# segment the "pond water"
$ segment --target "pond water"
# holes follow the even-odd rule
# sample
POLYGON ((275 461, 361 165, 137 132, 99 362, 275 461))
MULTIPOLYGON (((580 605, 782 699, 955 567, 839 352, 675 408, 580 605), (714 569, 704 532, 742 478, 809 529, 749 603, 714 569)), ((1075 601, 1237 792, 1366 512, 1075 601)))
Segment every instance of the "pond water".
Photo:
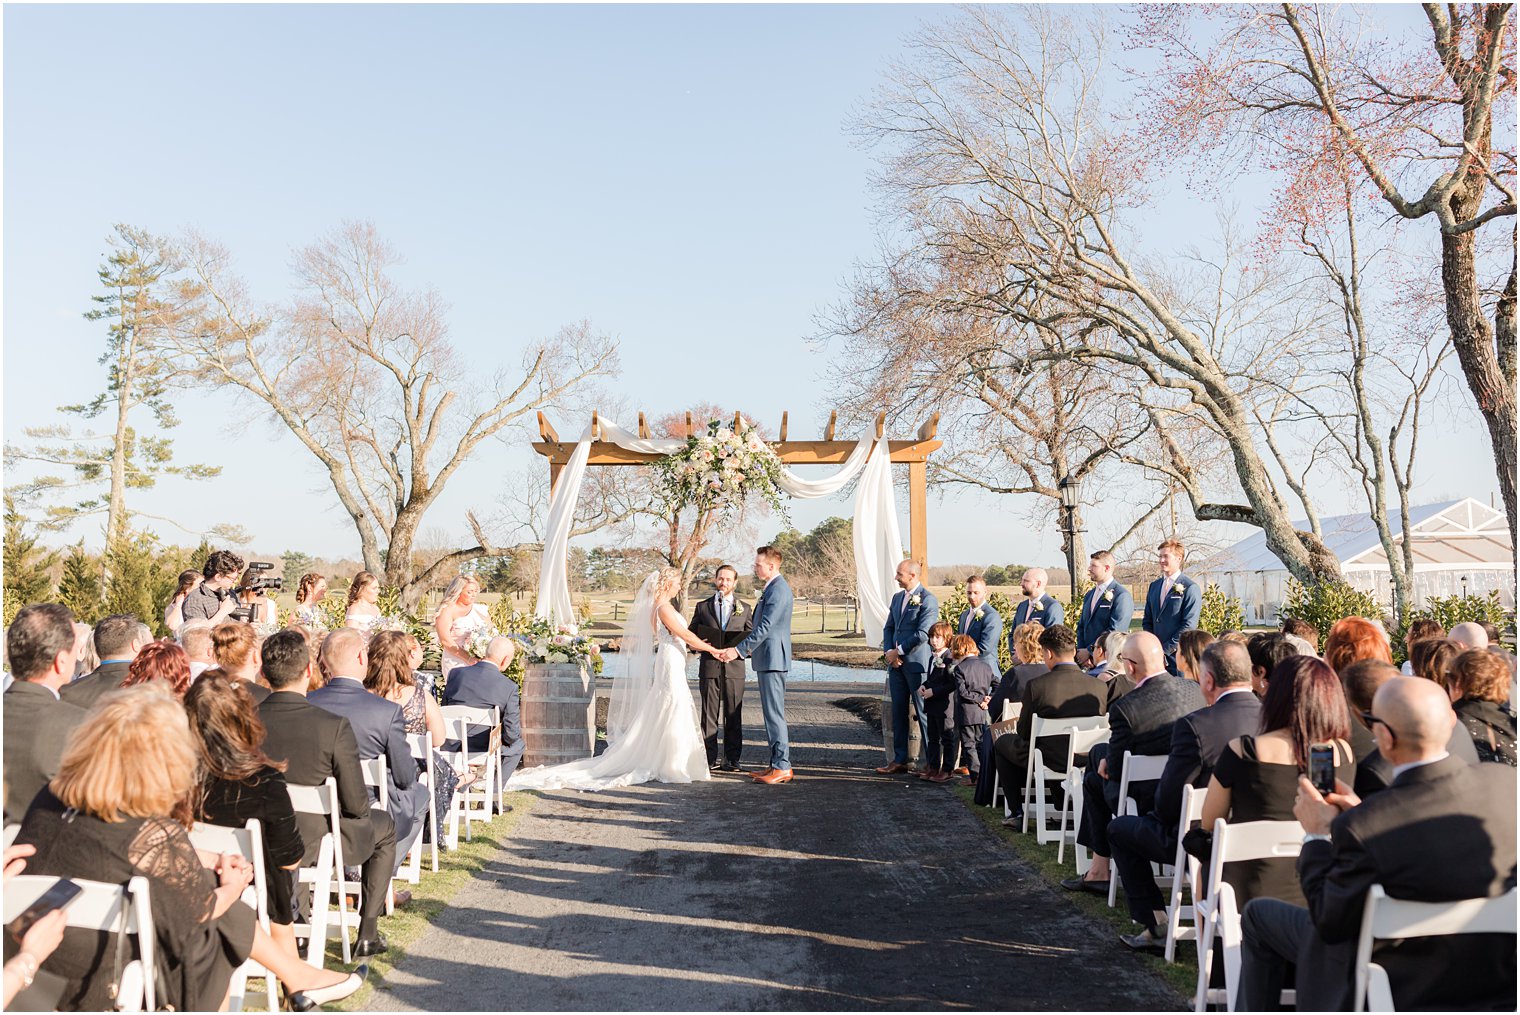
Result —
MULTIPOLYGON (((877 668, 864 668, 848 667, 807 660, 794 659, 789 682, 861 682, 880 683, 883 679, 883 671, 877 668)), ((623 673, 624 658, 617 653, 606 653, 604 669, 601 678, 610 679, 623 673)), ((698 657, 692 654, 687 661, 687 676, 691 681, 697 678, 698 657)), ((753 684, 756 679, 751 670, 747 675, 747 681, 753 684)))

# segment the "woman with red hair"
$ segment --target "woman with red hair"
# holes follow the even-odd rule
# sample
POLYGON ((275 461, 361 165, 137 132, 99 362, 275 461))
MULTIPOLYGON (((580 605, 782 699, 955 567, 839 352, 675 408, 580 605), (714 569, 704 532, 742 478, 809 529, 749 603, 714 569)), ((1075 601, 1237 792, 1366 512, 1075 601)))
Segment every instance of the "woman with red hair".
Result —
POLYGON ((1324 643, 1323 658, 1338 675, 1351 663, 1369 659, 1392 664, 1392 653, 1387 633, 1379 622, 1360 617, 1348 617, 1338 620, 1331 628, 1324 643))
POLYGON ((155 680, 164 681, 177 697, 183 697, 191 682, 189 656, 180 646, 170 641, 164 640, 150 643, 142 649, 129 665, 128 674, 120 687, 129 687, 155 680))

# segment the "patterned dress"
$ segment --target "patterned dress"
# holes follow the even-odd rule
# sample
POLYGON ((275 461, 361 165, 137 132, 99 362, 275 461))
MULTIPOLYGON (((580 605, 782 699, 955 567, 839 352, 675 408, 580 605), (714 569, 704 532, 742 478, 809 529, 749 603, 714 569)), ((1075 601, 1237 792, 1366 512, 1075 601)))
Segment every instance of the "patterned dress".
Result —
MULTIPOLYGON (((434 798, 434 811, 436 822, 434 833, 437 842, 443 842, 451 800, 461 777, 435 748, 433 752, 434 798)), ((425 697, 426 691, 419 682, 402 707, 406 733, 428 735, 425 697)))

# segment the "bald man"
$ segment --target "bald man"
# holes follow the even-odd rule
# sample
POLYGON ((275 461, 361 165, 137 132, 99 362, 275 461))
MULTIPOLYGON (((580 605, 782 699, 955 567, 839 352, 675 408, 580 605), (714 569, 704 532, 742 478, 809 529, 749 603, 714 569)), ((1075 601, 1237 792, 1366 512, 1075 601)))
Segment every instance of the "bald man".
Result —
POLYGON ((1448 634, 1448 640, 1458 647, 1459 652, 1471 649, 1485 650, 1489 647, 1490 641, 1486 630, 1481 624, 1473 622, 1463 622, 1454 626, 1448 634))
POLYGON ((1032 621, 1040 623, 1046 629, 1064 622, 1064 609, 1061 603, 1046 592, 1048 574, 1046 569, 1035 567, 1026 570, 1021 579, 1021 588, 1024 599, 1014 608, 1013 619, 1008 631, 1010 655, 1013 651, 1014 633, 1019 625, 1032 621))
MULTIPOLYGON (((1307 831, 1297 867, 1308 908, 1265 897, 1251 900, 1243 912, 1243 966, 1237 1008, 1253 1012, 1275 1009, 1289 963, 1295 963, 1298 1010, 1350 1010, 1357 941, 1368 888, 1377 883, 1393 898, 1432 902, 1498 896, 1516 886, 1516 772, 1503 764, 1468 765, 1446 753, 1456 717, 1444 690, 1429 680, 1400 676, 1388 680, 1376 691, 1371 712, 1378 749, 1394 766, 1391 787, 1364 802, 1343 783, 1325 799, 1301 776, 1294 813, 1307 831)), ((1387 971, 1397 1009, 1514 1010, 1517 972, 1514 937, 1504 935, 1459 935, 1405 940, 1393 947, 1375 947, 1373 958, 1387 971)))

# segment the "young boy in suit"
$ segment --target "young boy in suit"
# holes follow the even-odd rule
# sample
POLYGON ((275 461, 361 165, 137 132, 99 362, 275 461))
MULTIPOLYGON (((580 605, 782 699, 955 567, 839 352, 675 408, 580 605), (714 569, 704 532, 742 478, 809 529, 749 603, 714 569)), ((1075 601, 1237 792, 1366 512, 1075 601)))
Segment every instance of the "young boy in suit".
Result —
POLYGON ((955 734, 960 746, 961 761, 970 774, 961 783, 974 786, 979 778, 980 755, 979 747, 989 716, 982 704, 991 694, 998 677, 991 664, 979 657, 975 641, 967 635, 955 635, 948 641, 952 663, 951 672, 955 682, 957 703, 955 709, 955 734))
POLYGON ((921 692, 928 721, 929 739, 924 745, 926 768, 919 778, 927 781, 945 782, 956 763, 957 741, 954 712, 955 684, 948 647, 954 629, 947 622, 937 622, 929 630, 929 642, 932 653, 925 683, 921 692))

